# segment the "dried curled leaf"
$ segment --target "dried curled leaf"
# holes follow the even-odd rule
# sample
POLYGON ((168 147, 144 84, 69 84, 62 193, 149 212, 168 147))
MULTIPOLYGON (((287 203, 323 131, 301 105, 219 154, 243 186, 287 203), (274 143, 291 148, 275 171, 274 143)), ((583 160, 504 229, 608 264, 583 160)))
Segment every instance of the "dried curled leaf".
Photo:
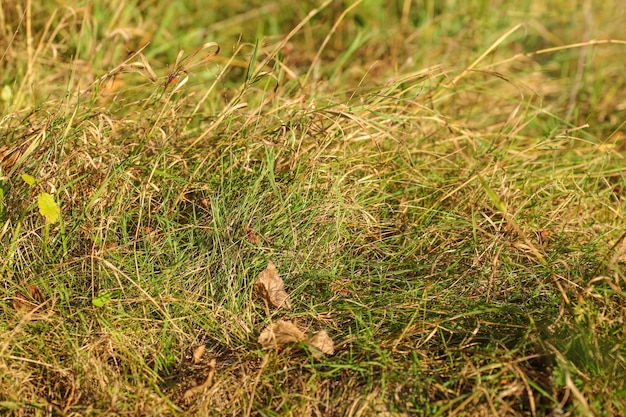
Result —
POLYGON ((246 225, 245 231, 247 240, 253 244, 257 245, 259 243, 259 239, 255 232, 251 227, 247 226, 246 225))
POLYGON ((31 284, 26 287, 28 291, 26 294, 22 292, 17 292, 14 298, 12 303, 15 310, 21 310, 28 311, 33 310, 45 302, 45 298, 37 286, 31 284))
POLYGON ((291 308, 289 296, 284 289, 284 284, 282 280, 278 275, 278 271, 274 264, 270 261, 265 269, 257 276, 254 288, 256 292, 260 294, 261 297, 275 307, 279 308, 284 305, 287 308, 291 308))
POLYGON ((308 341, 309 346, 315 348, 311 350, 313 355, 317 357, 321 356, 320 353, 327 355, 334 355, 334 343, 325 330, 322 330, 313 335, 308 341))
POLYGON ((202 344, 195 348, 193 352, 193 363, 195 364, 199 364, 206 349, 206 345, 202 344))
POLYGON ((330 355, 334 354, 334 343, 325 330, 321 331, 308 338, 303 331, 299 329, 296 325, 288 321, 281 320, 267 326, 261 333, 258 339, 258 343, 264 348, 269 348, 278 349, 283 348, 288 345, 303 342, 307 344, 313 356, 319 358, 325 355, 330 355))
POLYGON ((297 343, 306 339, 305 334, 295 325, 290 322, 281 320, 271 324, 262 331, 258 339, 258 343, 262 345, 263 348, 282 348, 289 344, 297 343))

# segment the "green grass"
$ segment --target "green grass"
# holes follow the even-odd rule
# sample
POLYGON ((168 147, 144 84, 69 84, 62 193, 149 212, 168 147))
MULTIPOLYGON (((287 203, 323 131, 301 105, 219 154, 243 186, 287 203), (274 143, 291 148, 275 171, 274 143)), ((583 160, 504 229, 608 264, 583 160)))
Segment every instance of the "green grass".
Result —
POLYGON ((626 411, 626 356, 625 125, 623 60, 626 52, 625 11, 618 0, 581 6, 562 1, 543 6, 531 1, 394 2, 388 7, 366 0, 352 6, 338 2, 247 2, 245 7, 215 2, 93 2, 1 4, 0 9, 0 163, 0 409, 3 415, 254 415, 265 416, 554 415, 623 415, 626 411), (325 329, 335 342, 335 354, 321 357, 302 343, 276 350, 263 349, 257 340, 262 329, 280 319, 292 321, 308 334, 325 329), (270 260, 275 263, 291 298, 292 309, 271 309, 253 292, 254 280, 270 260), (61 223, 46 224, 36 201, 40 192, 51 193, 61 208, 61 223), (214 359, 216 372, 205 388, 190 397, 184 395, 207 380, 214 359), (207 350, 198 362, 192 354, 202 344, 207 350), (31 174, 39 183, 29 187, 21 174, 31 174))

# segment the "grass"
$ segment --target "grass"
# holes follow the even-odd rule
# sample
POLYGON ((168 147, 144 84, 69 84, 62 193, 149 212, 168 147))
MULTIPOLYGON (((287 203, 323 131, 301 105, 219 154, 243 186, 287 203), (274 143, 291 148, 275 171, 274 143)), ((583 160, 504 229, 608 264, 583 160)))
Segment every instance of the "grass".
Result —
POLYGON ((95 2, 86 3, 10 2, 0 5, 1 120, 0 241, 0 409, 4 415, 260 415, 328 416, 489 415, 623 415, 626 411, 626 291, 624 92, 625 12, 619 1, 580 5, 562 1, 545 6, 532 2, 396 2, 385 9, 376 2, 247 2, 245 7, 214 2, 95 2), (307 333, 326 330, 335 343, 334 355, 318 355, 305 342, 266 350, 257 341, 261 330, 280 319, 291 321, 307 333), (253 292, 255 278, 272 260, 290 294, 292 309, 270 307, 253 292), (51 193, 61 210, 60 222, 47 223, 39 212, 38 195, 51 193), (31 175, 38 183, 28 186, 22 174, 31 175))

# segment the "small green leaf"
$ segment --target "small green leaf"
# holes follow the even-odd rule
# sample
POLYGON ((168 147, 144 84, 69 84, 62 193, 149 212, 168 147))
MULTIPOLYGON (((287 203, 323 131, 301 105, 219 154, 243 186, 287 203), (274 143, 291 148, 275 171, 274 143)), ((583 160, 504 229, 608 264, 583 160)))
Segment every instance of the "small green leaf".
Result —
POLYGON ((52 196, 53 195, 43 192, 38 195, 38 204, 40 213, 46 218, 46 223, 55 223, 58 221, 60 214, 60 209, 58 205, 52 196))
POLYGON ((101 308, 103 307, 111 301, 112 297, 112 293, 107 291, 103 292, 99 296, 92 299, 92 305, 95 307, 101 308))
POLYGON ((10 102, 13 97, 13 94, 10 85, 6 84, 2 89, 2 92, 0 93, 0 97, 3 102, 10 102))
POLYGON ((26 182, 31 187, 35 185, 37 181, 36 178, 28 174, 25 173, 21 175, 21 177, 25 183, 26 182))

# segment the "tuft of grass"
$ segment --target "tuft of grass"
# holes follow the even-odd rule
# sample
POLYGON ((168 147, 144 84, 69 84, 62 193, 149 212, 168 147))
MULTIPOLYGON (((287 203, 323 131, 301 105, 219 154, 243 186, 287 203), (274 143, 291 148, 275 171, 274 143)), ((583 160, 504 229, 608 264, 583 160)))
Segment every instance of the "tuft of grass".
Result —
POLYGON ((209 2, 68 4, 4 2, 0 7, 0 334, 0 410, 6 415, 314 415, 318 416, 499 415, 623 415, 626 408, 624 162, 623 56, 626 46, 621 2, 545 5, 527 1, 397 2, 387 8, 376 2, 250 2, 240 6, 209 2), (264 327, 283 318, 310 334, 324 329, 335 342, 335 354, 322 356, 303 343, 263 350, 257 339, 264 327), (277 266, 291 299, 292 309, 270 309, 253 291, 255 278, 271 260, 277 266), (38 194, 46 192, 61 209, 59 223, 47 222, 38 209, 38 194), (24 173, 38 181, 34 188, 22 180, 24 173))

